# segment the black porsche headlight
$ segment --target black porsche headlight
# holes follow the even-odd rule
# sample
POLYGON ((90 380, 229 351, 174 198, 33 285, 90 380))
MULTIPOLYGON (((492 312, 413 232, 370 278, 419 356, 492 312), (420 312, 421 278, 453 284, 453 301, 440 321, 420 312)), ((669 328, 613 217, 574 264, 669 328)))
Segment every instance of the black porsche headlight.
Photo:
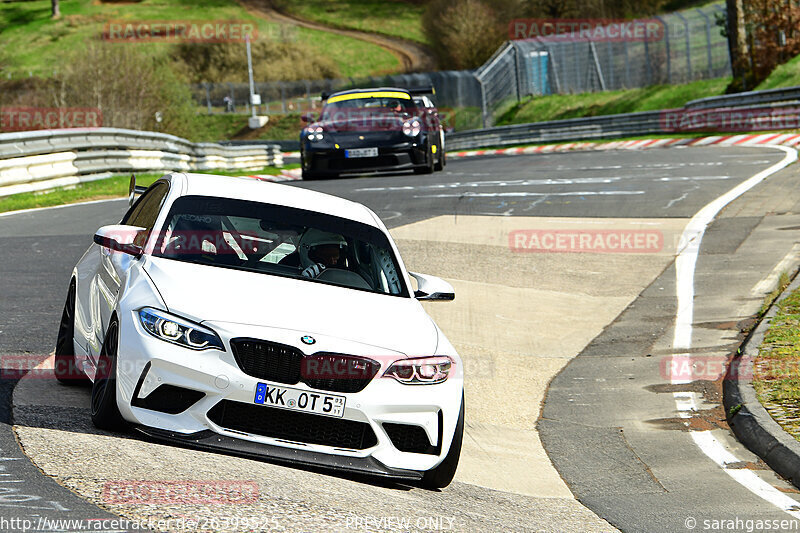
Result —
POLYGON ((402 128, 404 135, 411 137, 415 137, 419 135, 421 131, 421 124, 418 118, 414 118, 405 121, 402 128))
POLYGON ((322 126, 318 126, 312 125, 307 128, 306 130, 308 134, 307 136, 308 140, 313 141, 311 142, 323 140, 323 130, 322 126))
POLYGON ((163 311, 147 307, 138 311, 140 321, 145 330, 156 338, 193 350, 217 349, 225 352, 222 341, 214 331, 201 325, 163 311))

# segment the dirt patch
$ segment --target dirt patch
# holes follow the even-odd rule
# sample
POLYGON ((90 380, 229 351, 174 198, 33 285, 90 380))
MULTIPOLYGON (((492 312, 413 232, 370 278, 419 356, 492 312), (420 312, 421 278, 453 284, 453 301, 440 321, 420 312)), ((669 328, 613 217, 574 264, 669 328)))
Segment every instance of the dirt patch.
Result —
POLYGON ((359 39, 382 47, 397 57, 403 66, 405 72, 414 72, 434 70, 436 62, 431 52, 421 45, 403 39, 361 31, 334 28, 315 22, 309 21, 281 13, 272 8, 267 0, 238 0, 240 4, 252 14, 274 21, 337 34, 359 39))

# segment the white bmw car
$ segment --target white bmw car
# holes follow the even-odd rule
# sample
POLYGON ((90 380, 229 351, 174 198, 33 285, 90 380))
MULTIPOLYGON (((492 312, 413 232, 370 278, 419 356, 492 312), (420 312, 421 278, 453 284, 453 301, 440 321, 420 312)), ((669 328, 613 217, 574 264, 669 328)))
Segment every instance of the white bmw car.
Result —
POLYGON ((417 300, 453 300, 453 286, 432 276, 407 272, 387 229, 374 212, 361 204, 303 189, 244 178, 172 173, 155 182, 132 205, 119 225, 99 228, 90 247, 73 270, 56 346, 56 377, 65 384, 92 380, 91 413, 96 427, 120 431, 131 426, 157 439, 326 468, 415 481, 427 487, 444 487, 452 481, 458 463, 464 425, 463 364, 452 345, 417 300))

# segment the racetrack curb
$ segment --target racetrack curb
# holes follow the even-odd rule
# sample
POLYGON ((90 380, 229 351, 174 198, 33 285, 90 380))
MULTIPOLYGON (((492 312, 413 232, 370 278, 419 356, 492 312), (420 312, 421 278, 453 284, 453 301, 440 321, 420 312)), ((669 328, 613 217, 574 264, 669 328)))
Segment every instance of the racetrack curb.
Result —
POLYGON ((741 354, 732 360, 723 383, 723 403, 729 424, 735 435, 747 448, 760 457, 778 474, 800 489, 800 442, 783 430, 758 400, 752 383, 753 365, 771 320, 777 314, 777 304, 789 295, 792 291, 800 286, 800 276, 797 276, 798 265, 794 265, 792 275, 793 281, 773 303, 756 328, 743 343, 740 349, 741 354), (731 417, 731 410, 738 407, 738 411, 731 417))
POLYGON ((645 139, 605 142, 577 142, 523 147, 447 152, 448 157, 468 157, 492 155, 513 155, 588 150, 635 150, 684 146, 741 146, 764 145, 778 145, 795 146, 800 144, 800 134, 790 133, 767 133, 765 134, 748 134, 721 136, 712 136, 693 138, 675 138, 645 139))
MULTIPOLYGON (((458 158, 482 156, 521 155, 574 151, 627 150, 635 150, 689 146, 742 146, 765 145, 781 145, 794 147, 800 145, 800 134, 792 133, 767 133, 765 134, 749 134, 718 136, 711 136, 692 138, 668 138, 602 142, 575 142, 508 148, 447 151, 447 158, 458 158)), ((284 159, 299 158, 300 152, 283 152, 284 159)))

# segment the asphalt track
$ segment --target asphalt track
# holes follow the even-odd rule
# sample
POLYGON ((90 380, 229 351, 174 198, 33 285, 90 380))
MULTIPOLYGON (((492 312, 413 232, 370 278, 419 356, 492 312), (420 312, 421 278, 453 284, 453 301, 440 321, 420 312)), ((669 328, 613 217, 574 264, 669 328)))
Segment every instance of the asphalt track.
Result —
MULTIPOLYGON (((538 429, 551 460, 579 502, 623 531, 687 531, 687 518, 701 520, 793 519, 740 485, 698 450, 685 428, 675 423, 676 409, 661 365, 670 352, 669 341, 675 313, 675 272, 669 265, 625 311, 570 362, 549 387, 538 429)), ((477 217, 481 216, 571 218, 689 219, 707 203, 783 157, 782 151, 758 148, 693 148, 631 152, 579 153, 480 158, 450 162, 445 172, 429 176, 402 175, 295 184, 364 202, 394 228, 438 217, 477 217)), ((125 203, 114 201, 0 217, 0 288, 0 354, 44 359, 51 351, 70 270, 90 242, 95 228, 119 220, 125 203)), ((746 318, 759 303, 750 291, 790 250, 797 238, 785 229, 797 226, 796 170, 783 170, 730 206, 710 229, 699 253, 697 323, 708 324, 697 345, 708 354, 722 353, 736 341, 736 323, 746 318)), ((457 483, 436 496, 444 506, 462 505, 456 514, 472 516, 455 529, 472 530, 483 519, 489 530, 577 530, 583 515, 558 516, 564 508, 530 504, 524 496, 495 492, 467 483, 457 483), (499 505, 499 514, 485 508, 488 502, 499 505), (516 507, 504 523, 503 512, 516 507)), ((0 496, 0 517, 47 515, 57 517, 101 517, 106 513, 57 485, 24 460, 9 425, 9 395, 16 381, 5 379, 0 387, 4 424, 0 430, 0 449, 16 470, 4 470, 8 478, 22 480, 31 501, 46 502, 51 508, 13 507, 0 496)), ((714 425, 718 438, 762 479, 788 494, 792 489, 740 448, 716 412, 702 421, 714 425)), ((710 385, 691 385, 707 391, 705 408, 711 413, 719 402, 710 385)), ((481 270, 481 257, 467 257, 476 269, 481 270)), ((45 424, 58 428, 61 412, 45 424)), ((300 481, 315 479, 323 474, 304 473, 300 481)), ((358 497, 358 482, 355 487, 348 496, 358 497)), ((47 417, 48 409, 40 409, 39 417, 47 417)))

